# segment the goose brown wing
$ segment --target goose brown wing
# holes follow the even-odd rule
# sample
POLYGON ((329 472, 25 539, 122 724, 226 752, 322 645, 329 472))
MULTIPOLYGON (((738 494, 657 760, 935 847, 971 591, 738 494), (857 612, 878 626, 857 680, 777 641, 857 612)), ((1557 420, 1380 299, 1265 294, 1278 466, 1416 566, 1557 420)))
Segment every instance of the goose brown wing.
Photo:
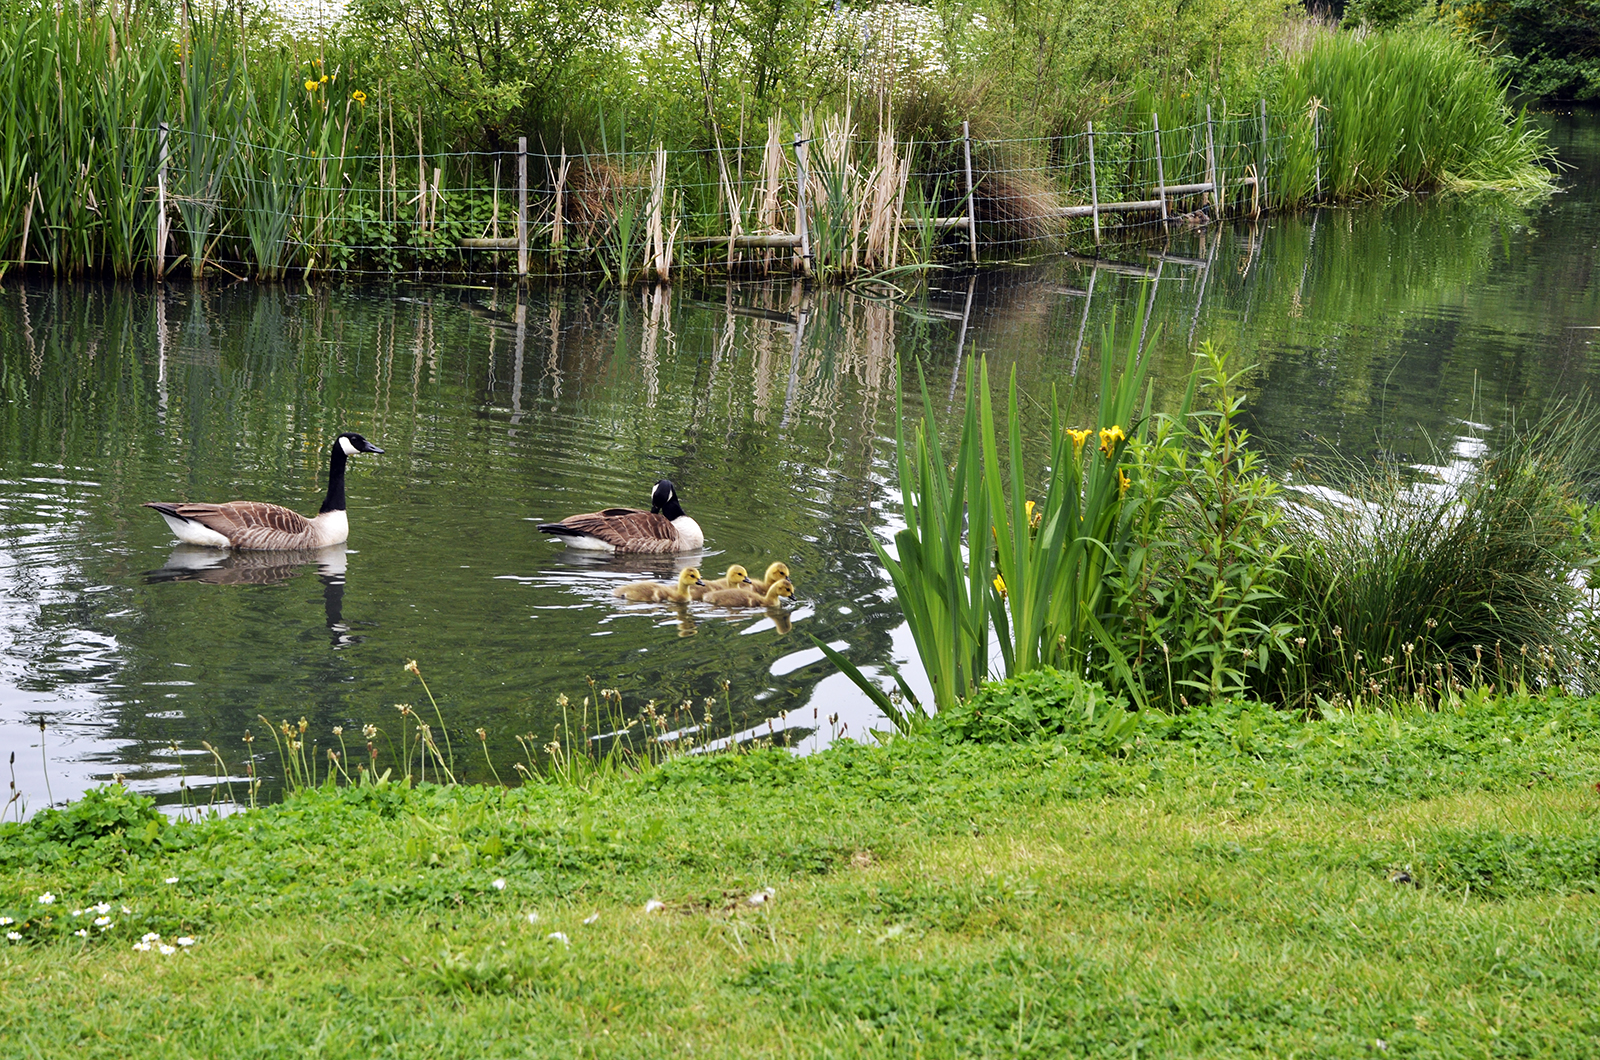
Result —
POLYGON ((275 544, 280 548, 292 543, 289 539, 309 534, 311 521, 296 512, 278 505, 260 502, 229 502, 221 504, 189 503, 173 505, 175 515, 195 521, 227 537, 237 548, 272 548, 275 544))
POLYGON ((649 552, 671 550, 677 543, 676 527, 663 515, 630 508, 609 508, 602 511, 571 516, 556 524, 541 525, 538 529, 548 532, 570 535, 575 534, 591 536, 612 545, 619 551, 649 552))

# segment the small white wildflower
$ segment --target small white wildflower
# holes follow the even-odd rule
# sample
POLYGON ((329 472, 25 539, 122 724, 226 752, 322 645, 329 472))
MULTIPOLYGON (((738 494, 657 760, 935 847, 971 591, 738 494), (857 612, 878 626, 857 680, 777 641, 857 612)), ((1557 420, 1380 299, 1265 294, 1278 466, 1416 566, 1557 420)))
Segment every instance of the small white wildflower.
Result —
POLYGON ((99 916, 92 922, 98 927, 104 928, 110 926, 113 922, 109 916, 99 916))
POLYGON ((585 925, 591 925, 595 923, 599 920, 599 913, 596 912, 585 918, 582 922, 585 925))
POLYGON ((507 881, 503 878, 496 878, 492 883, 493 888, 499 891, 503 891, 507 885, 507 881))
POLYGON ((158 941, 162 938, 159 933, 149 932, 141 936, 141 941, 146 943, 158 941))
POLYGON ((165 879, 165 883, 170 885, 175 884, 179 882, 179 878, 175 876, 173 877, 169 877, 165 879))
POLYGON ((665 903, 657 899, 651 899, 644 905, 644 913, 649 914, 658 912, 665 908, 665 903))
POLYGON ((133 911, 127 905, 122 905, 120 908, 121 913, 125 915, 131 915, 133 911))
POLYGON ((71 917, 79 917, 86 911, 82 909, 77 909, 70 912, 71 917))
POLYGON ((11 941, 20 941, 23 937, 18 931, 8 931, 6 935, 7 939, 11 941))
POLYGON ((163 955, 170 955, 176 952, 176 947, 165 944, 159 944, 159 952, 163 955))
POLYGON ((773 888, 767 887, 750 895, 746 900, 749 905, 756 906, 764 904, 775 896, 775 892, 773 888))
POLYGON ((102 902, 91 907, 92 911, 103 916, 110 913, 111 907, 109 903, 102 902))
POLYGON ((76 936, 85 938, 89 937, 90 933, 88 929, 80 928, 72 933, 76 936))
POLYGON ((570 946, 570 939, 564 932, 556 931, 547 935, 547 941, 556 941, 561 943, 565 946, 570 946))
POLYGON ((531 911, 526 914, 526 919, 530 924, 534 924, 538 922, 540 918, 537 911, 531 911))
POLYGON ((14 923, 14 919, 8 916, 0 916, 0 926, 10 925, 14 923))
POLYGON ((49 905, 54 903, 57 897, 52 893, 46 892, 37 898, 37 903, 49 905))
POLYGON ((146 952, 152 949, 151 943, 147 941, 143 941, 133 944, 132 949, 136 951, 146 952))
POLYGON ((178 937, 175 941, 179 947, 189 947, 195 944, 195 938, 188 936, 178 937))

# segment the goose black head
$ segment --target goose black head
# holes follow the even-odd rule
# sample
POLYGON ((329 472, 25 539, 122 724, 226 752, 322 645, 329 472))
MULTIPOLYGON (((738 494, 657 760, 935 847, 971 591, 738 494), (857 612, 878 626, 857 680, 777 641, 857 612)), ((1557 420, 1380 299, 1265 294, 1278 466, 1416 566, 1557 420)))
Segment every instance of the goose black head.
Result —
POLYGON ((382 454, 384 450, 368 442, 361 434, 353 432, 345 432, 338 436, 337 443, 347 456, 362 453, 382 454))
POLYGON ((666 479, 661 479, 656 483, 652 492, 651 503, 651 513, 661 514, 670 519, 676 519, 684 514, 673 483, 666 479))

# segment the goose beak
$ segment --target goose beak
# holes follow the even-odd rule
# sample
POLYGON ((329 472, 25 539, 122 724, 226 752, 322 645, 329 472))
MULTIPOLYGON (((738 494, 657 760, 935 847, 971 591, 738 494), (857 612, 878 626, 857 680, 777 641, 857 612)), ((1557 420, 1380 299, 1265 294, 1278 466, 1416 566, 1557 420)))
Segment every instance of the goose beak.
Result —
POLYGON ((368 442, 364 451, 369 453, 378 454, 383 454, 385 450, 368 442))

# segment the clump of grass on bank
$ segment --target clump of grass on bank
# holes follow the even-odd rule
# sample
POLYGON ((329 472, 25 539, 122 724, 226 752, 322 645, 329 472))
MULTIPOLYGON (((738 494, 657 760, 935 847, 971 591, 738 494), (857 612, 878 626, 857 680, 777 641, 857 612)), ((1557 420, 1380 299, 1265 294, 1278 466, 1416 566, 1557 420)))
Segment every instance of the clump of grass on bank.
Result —
POLYGON ((1506 78, 1477 46, 1441 26, 1421 25, 1380 33, 1342 33, 1323 36, 1284 64, 1275 109, 1287 118, 1292 138, 1269 174, 1275 194, 1290 202, 1307 201, 1314 195, 1319 160, 1324 197, 1333 200, 1349 200, 1411 191, 1495 189, 1531 195, 1547 193, 1553 184, 1542 132, 1506 103, 1506 78), (1312 109, 1320 109, 1320 153, 1312 153, 1312 109))
POLYGON ((669 1055, 1031 1056, 1161 1054, 1482 1055, 1586 1056, 1600 1028, 1587 988, 1600 971, 1595 823, 1600 816, 1600 707, 1595 702, 1510 696, 1433 714, 1399 718, 1346 712, 1309 724, 1256 704, 1226 703, 1176 716, 1144 711, 1134 736, 1113 747, 1078 742, 1069 702, 1047 697, 1041 708, 1068 718, 1056 738, 988 746, 917 739, 838 747, 801 760, 781 751, 674 761, 580 791, 553 783, 506 788, 376 785, 304 792, 259 811, 192 823, 162 820, 113 790, 0 831, 0 912, 18 939, 0 942, 0 971, 8 984, 0 1035, 41 1055, 126 1056, 129 1041, 159 1040, 198 1055, 321 1056, 669 1055))
POLYGON ((1583 500, 1584 464, 1595 450, 1597 424, 1581 410, 1567 410, 1528 428, 1504 432, 1491 453, 1478 459, 1456 484, 1405 482, 1393 476, 1357 479, 1352 494, 1330 504, 1305 498, 1282 527, 1283 567, 1282 594, 1269 608, 1300 631, 1293 656, 1277 669, 1263 668, 1258 688, 1270 699, 1311 707, 1320 701, 1410 700, 1426 707, 1469 686, 1593 688, 1600 669, 1600 618, 1589 582, 1597 551, 1590 531, 1595 514, 1583 500))

